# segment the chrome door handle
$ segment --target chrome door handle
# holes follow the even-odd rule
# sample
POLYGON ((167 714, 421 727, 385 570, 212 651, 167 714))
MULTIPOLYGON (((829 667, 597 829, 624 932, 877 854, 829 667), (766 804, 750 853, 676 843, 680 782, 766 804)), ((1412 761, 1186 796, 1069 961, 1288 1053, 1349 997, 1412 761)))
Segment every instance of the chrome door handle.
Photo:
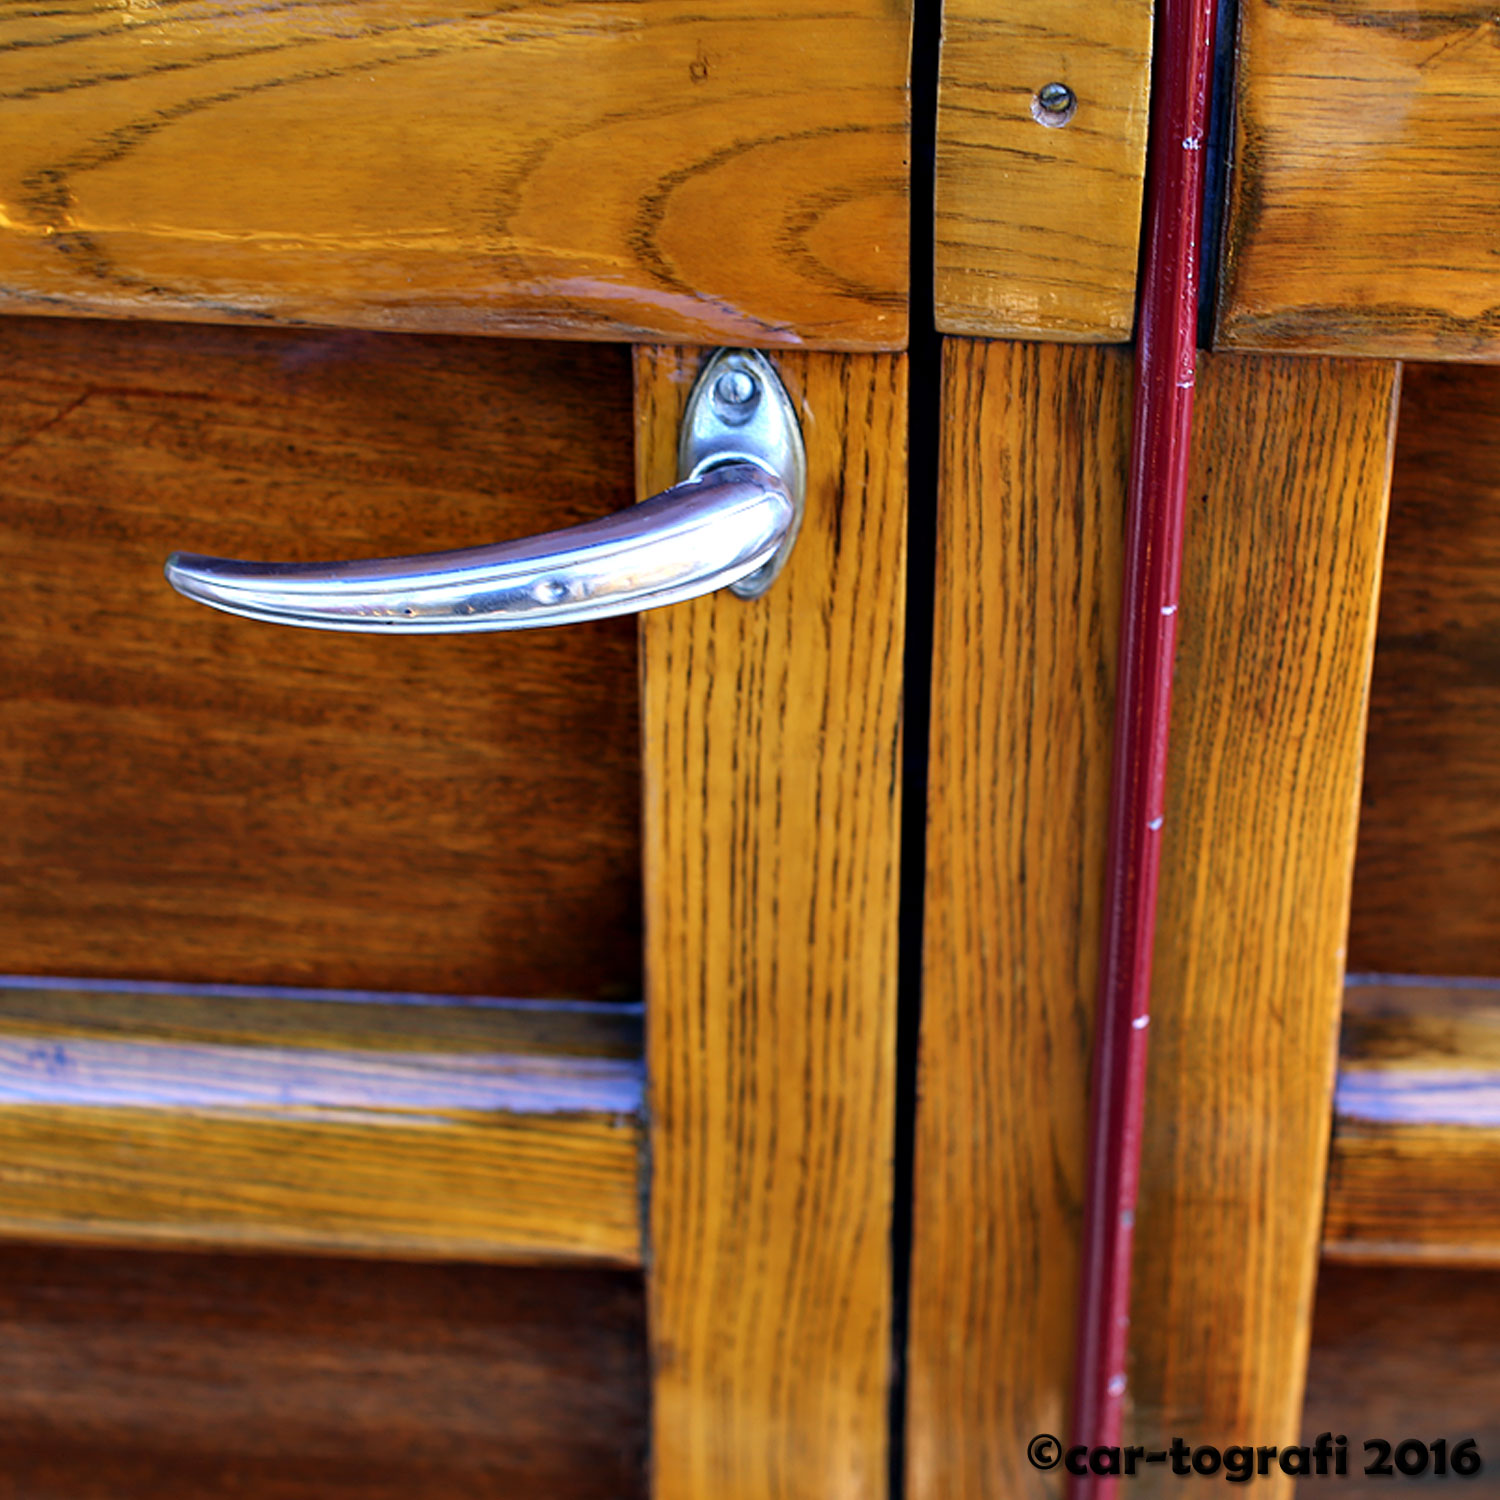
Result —
POLYGON ((755 598, 771 584, 795 542, 805 500, 805 452, 793 404, 768 360, 754 351, 719 350, 703 367, 690 397, 679 439, 679 484, 606 519, 507 543, 420 556, 326 563, 260 563, 174 553, 165 566, 167 579, 183 596, 233 614, 284 624, 343 631, 419 633, 493 631, 564 624, 653 609, 728 587, 742 598, 755 598))

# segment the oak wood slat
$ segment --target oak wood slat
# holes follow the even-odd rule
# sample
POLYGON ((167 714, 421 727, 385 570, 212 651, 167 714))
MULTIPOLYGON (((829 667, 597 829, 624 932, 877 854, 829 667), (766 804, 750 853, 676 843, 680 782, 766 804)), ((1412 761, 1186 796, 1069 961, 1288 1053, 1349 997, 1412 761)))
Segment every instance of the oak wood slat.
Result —
POLYGON ((505 1261, 573 1260, 635 1265, 640 1261, 641 1066, 638 1012, 630 1007, 220 989, 212 992, 11 980, 0 982, 0 1237, 505 1261))
MULTIPOLYGON (((1158 1447, 1178 1433, 1191 1442, 1291 1441, 1296 1428, 1320 1221, 1361 744, 1385 506, 1395 382, 1391 366, 1214 356, 1200 367, 1153 1001, 1151 1061, 1137 1235, 1126 1440, 1158 1447)), ((1067 1433, 1091 1028, 1108 795, 1119 577, 1130 424, 1130 374, 1122 351, 953 342, 946 351, 924 1008, 918 1124, 908 1440, 915 1500, 1058 1495, 1063 1473, 1032 1470, 1024 1455, 1032 1434, 1067 1433)))
POLYGON ((1350 935, 1350 966, 1375 972, 1500 976, 1500 582, 1500 368, 1460 366, 1410 366, 1404 374, 1376 652, 1350 935))
POLYGON ((1324 1257, 1347 1261, 1479 1263, 1500 1266, 1500 981, 1449 982, 1367 976, 1346 988, 1323 1242, 1324 1257))
POLYGON ((252 558, 322 559, 433 550, 518 536, 603 515, 634 500, 629 354, 617 347, 6 318, 0 321, 0 553, 8 606, 0 637, 0 673, 7 695, 0 755, 0 972, 570 998, 638 998, 640 985, 639 770, 636 637, 628 619, 503 637, 383 639, 274 628, 211 612, 175 596, 160 573, 172 548, 252 558))
POLYGON ((616 1271, 399 1264, 292 1257, 147 1253, 0 1245, 0 1457, 6 1493, 20 1500, 147 1500, 169 1494, 203 1500, 408 1500, 414 1496, 465 1495, 481 1500, 645 1500, 646 1400, 643 1299, 639 1275, 616 1271))
POLYGON ((326 0, 271 8, 221 0, 122 9, 69 0, 41 8, 13 0, 0 9, 0 308, 23 311, 578 338, 899 347, 906 337, 909 6, 902 0, 706 8, 688 0, 525 0, 497 5, 464 0, 326 0))
MULTIPOLYGON (((1211 359, 1200 369, 1156 948, 1149 1087, 1136 1244, 1130 1384, 1136 1442, 1181 1435, 1192 1443, 1292 1443, 1298 1428, 1319 1238, 1363 744, 1398 387, 1396 367, 1368 362, 1233 357, 1211 359)), ((1141 1493, 1178 1493, 1181 1480, 1153 1473, 1141 1493)), ((1282 1476, 1268 1488, 1285 1495, 1292 1485, 1282 1476)))
POLYGON ((1151 0, 1060 0, 1043 8, 1023 0, 946 0, 940 71, 935 219, 936 326, 950 333, 1101 342, 1127 341, 1133 326, 1145 159, 1152 31, 1151 0), (1041 124, 1033 111, 1037 91, 1049 83, 1065 83, 1078 99, 1076 113, 1061 127, 1041 124))
POLYGON ((908 1429, 909 1483, 913 1500, 1051 1494, 1051 1484, 1025 1461, 1026 1443, 1036 1432, 1064 1433, 1071 1374, 1087 1121, 1088 1057, 1098 961, 1132 372, 1126 350, 945 340, 919 1105, 917 1118, 908 1429))
MULTIPOLYGON (((871 1500, 886 1493, 901 680, 904 613, 906 369, 900 358, 787 355, 779 361, 808 441, 808 514, 787 568, 762 600, 747 604, 724 593, 642 617, 646 926, 651 1198, 648 1264, 653 1386, 653 1493, 657 1500, 786 1500, 803 1496, 871 1500)), ((682 351, 645 349, 637 353, 639 488, 647 493, 674 478, 677 427, 697 360, 682 351)))
POLYGON ((1323 1431, 1348 1437, 1348 1477, 1312 1478, 1298 1485, 1298 1494, 1324 1487, 1351 1500, 1379 1500, 1394 1493, 1482 1495, 1494 1489, 1495 1454, 1500 1453, 1500 1410, 1494 1398, 1495 1372, 1500 1360, 1500 1277, 1494 1271, 1428 1267, 1358 1267, 1325 1262, 1320 1269, 1301 1440, 1310 1443, 1323 1431), (1429 1444, 1446 1436, 1450 1454, 1461 1439, 1474 1437, 1484 1470, 1466 1480, 1450 1469, 1447 1477, 1366 1476, 1362 1470, 1377 1454, 1362 1451, 1367 1438, 1384 1438, 1394 1446, 1409 1437, 1429 1444))
POLYGON ((1475 0, 1416 0, 1394 7, 1381 0, 1245 0, 1240 6, 1234 133, 1216 338, 1224 346, 1408 358, 1495 359, 1500 351, 1500 267, 1495 254, 1495 181, 1500 172, 1500 86, 1494 64, 1494 9, 1475 0))

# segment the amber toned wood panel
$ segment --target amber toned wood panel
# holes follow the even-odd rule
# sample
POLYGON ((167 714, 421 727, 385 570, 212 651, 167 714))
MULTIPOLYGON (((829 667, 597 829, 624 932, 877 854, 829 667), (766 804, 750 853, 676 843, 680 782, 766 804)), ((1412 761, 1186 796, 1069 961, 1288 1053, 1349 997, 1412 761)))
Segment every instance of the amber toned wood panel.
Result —
POLYGON ((899 348, 906 336, 909 5, 869 0, 834 10, 810 0, 724 10, 673 0, 536 0, 498 7, 457 0, 391 0, 254 8, 223 0, 126 12, 68 0, 43 10, 15 3, 0 11, 0 135, 9 145, 0 180, 0 306, 10 310, 568 337, 899 348))
MULTIPOLYGON (((1291 1443, 1298 1428, 1322 1212, 1360 773, 1397 393, 1395 367, 1364 362, 1229 357, 1206 361, 1199 380, 1153 988, 1152 1036, 1132 1305, 1131 1428, 1140 1442, 1180 1435, 1192 1443, 1291 1443)), ((1149 1478, 1145 1493, 1176 1491, 1180 1479, 1149 1478)))
POLYGON ((629 1265, 640 1263, 640 1109, 643 1081, 636 1009, 608 1004, 445 1003, 436 999, 221 990, 205 993, 6 982, 0 985, 0 1237, 517 1261, 582 1260, 629 1265))
MULTIPOLYGON (((1152 1023, 1153 1037, 1137 1237, 1128 1441, 1289 1441, 1295 1432, 1321 1215, 1359 772, 1396 384, 1390 365, 1217 356, 1200 369, 1152 1023)), ((946 439, 935 661, 926 964, 918 1125, 909 1437, 914 1500, 1059 1495, 1062 1479, 1025 1463, 1029 1436, 1068 1429, 1091 1027, 1112 731, 1112 683, 1130 424, 1130 374, 1123 351, 954 344, 946 351, 946 439)))
POLYGON ((1077 0, 1041 7, 1018 0, 946 0, 940 73, 935 232, 937 327, 951 333, 1106 342, 1127 341, 1133 324, 1145 159, 1152 31, 1151 0, 1118 0, 1106 5, 1077 0), (1037 91, 1059 82, 1072 91, 1077 108, 1067 119, 1042 107, 1037 91))
POLYGON ((1349 1476, 1308 1479, 1297 1493, 1329 1487, 1353 1500, 1375 1500, 1402 1490, 1420 1495, 1493 1491, 1496 1454, 1500 1454, 1500 1411, 1494 1398, 1495 1372, 1500 1360, 1500 1272, 1427 1268, 1361 1268, 1324 1263, 1319 1276, 1313 1340, 1302 1423, 1303 1441, 1312 1442, 1320 1432, 1343 1433, 1349 1440, 1349 1476), (1460 1439, 1473 1437, 1485 1468, 1467 1481, 1451 1471, 1445 1479, 1365 1476, 1362 1470, 1378 1453, 1364 1454, 1363 1441, 1376 1436, 1395 1444, 1410 1437, 1429 1443, 1447 1436, 1450 1453, 1460 1439))
POLYGON ((280 629, 212 613, 174 596, 160 572, 173 547, 241 557, 330 558, 431 550, 517 536, 603 514, 634 499, 629 360, 623 349, 16 319, 0 322, 0 553, 9 604, 0 653, 8 700, 0 760, 0 972, 586 998, 639 995, 639 768, 635 638, 629 620, 517 635, 399 641, 280 629))
MULTIPOLYGON (((797 1496, 874 1500, 886 1492, 890 1311, 897 878, 905 542, 906 366, 899 358, 788 355, 778 363, 804 423, 810 479, 806 520, 786 570, 762 600, 748 604, 725 594, 646 615, 642 621, 651 1200, 648 1269, 653 1369, 653 1481, 656 1500, 761 1500, 797 1496)), ((647 492, 674 478, 677 426, 696 361, 678 350, 641 350, 636 368, 641 489, 647 492)))
POLYGON ((1493 55, 1493 7, 1470 0, 1418 0, 1395 8, 1374 0, 1245 0, 1240 9, 1234 138, 1216 338, 1227 346, 1411 358, 1494 359, 1500 355, 1500 269, 1495 256, 1495 181, 1500 172, 1500 120, 1493 55))
POLYGON ((1414 365, 1403 375, 1389 535, 1380 608, 1350 938, 1350 966, 1371 971, 1459 975, 1500 975, 1500 368, 1414 365))
POLYGON ((1078 1283, 1078 1222, 1086 1149, 1088 1053, 1097 965, 1130 413, 1131 360, 1126 350, 946 340, 945 351, 919 1110, 917 1118, 908 1427, 911 1500, 1051 1494, 1054 1485, 1026 1462, 1026 1443, 1038 1432, 1064 1433, 1078 1283))
POLYGON ((274 1257, 229 1257, 0 1246, 0 1458, 7 1494, 19 1500, 141 1500, 166 1494, 225 1500, 369 1500, 458 1494, 520 1500, 643 1500, 646 1410, 643 1308, 639 1277, 623 1272, 409 1265, 274 1257))
POLYGON ((1430 981, 1369 978, 1346 989, 1323 1246, 1324 1256, 1347 1260, 1470 1262, 1500 1265, 1500 982, 1443 985, 1430 981))

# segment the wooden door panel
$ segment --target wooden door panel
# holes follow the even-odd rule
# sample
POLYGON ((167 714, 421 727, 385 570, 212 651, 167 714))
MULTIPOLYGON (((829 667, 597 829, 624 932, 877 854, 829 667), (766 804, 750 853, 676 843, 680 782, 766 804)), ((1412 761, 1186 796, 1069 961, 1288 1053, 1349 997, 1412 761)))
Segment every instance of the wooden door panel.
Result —
POLYGON ((909 5, 866 0, 833 11, 814 0, 711 9, 679 0, 538 0, 496 7, 451 0, 381 0, 248 9, 224 0, 123 11, 67 0, 44 11, 15 2, 0 10, 0 135, 10 145, 0 183, 0 306, 9 311, 310 323, 431 331, 893 349, 906 340, 909 5))
POLYGON ((10 696, 0 757, 0 969, 18 973, 554 997, 636 997, 640 986, 639 767, 635 632, 628 619, 518 635, 398 640, 281 629, 211 613, 174 595, 160 571, 174 547, 233 556, 308 559, 427 551, 524 535, 602 515, 634 500, 630 369, 627 351, 604 347, 9 319, 0 322, 1 561, 10 605, 0 636, 0 664, 10 696))
POLYGON ((645 1495, 644 1301, 638 1276, 623 1272, 409 1265, 353 1261, 142 1253, 0 1246, 0 1467, 6 1494, 27 1500, 138 1500, 170 1494, 205 1500, 410 1500, 459 1495, 525 1500, 637 1500, 645 1495))
POLYGON ((1374 670, 1350 936, 1350 967, 1359 972, 1500 977, 1500 367, 1418 366, 1405 369, 1374 670))
POLYGON ((1310 1479, 1298 1485, 1298 1493, 1327 1485, 1353 1500, 1374 1500, 1402 1489, 1421 1495, 1493 1491, 1495 1455, 1500 1452, 1500 1421, 1494 1396, 1500 1309, 1500 1271, 1443 1268, 1359 1267, 1325 1263, 1320 1270, 1301 1440, 1310 1443, 1322 1432, 1343 1433, 1349 1440, 1349 1475, 1345 1478, 1310 1479), (1485 1468, 1477 1477, 1464 1479, 1451 1470, 1445 1478, 1429 1472, 1421 1478, 1366 1476, 1362 1470, 1376 1455, 1363 1453, 1364 1440, 1382 1437, 1393 1445, 1410 1438, 1429 1443, 1446 1436, 1450 1451, 1460 1439, 1474 1438, 1485 1468))

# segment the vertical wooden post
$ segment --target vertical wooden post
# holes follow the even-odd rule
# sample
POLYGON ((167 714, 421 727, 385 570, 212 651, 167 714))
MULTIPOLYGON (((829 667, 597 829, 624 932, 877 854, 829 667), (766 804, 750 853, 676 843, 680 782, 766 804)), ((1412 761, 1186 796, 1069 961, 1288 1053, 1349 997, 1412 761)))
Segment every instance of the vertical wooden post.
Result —
POLYGON ((1131 362, 1127 349, 951 340, 946 343, 933 691, 924 991, 917 1137, 908 1438, 911 1500, 1013 1500, 1056 1493, 1058 1478, 1027 1463, 1027 1441, 1045 1432, 1066 1441, 1087 1131, 1089 1062, 1109 799, 1114 673, 1131 416, 1131 362))
MULTIPOLYGON (((1200 365, 1162 871, 1125 1440, 1128 1444, 1295 1442, 1320 1225, 1360 766, 1396 392, 1394 365, 1209 356, 1200 365)), ((1038 1433, 1066 1439, 1090 1028, 1101 897, 1130 377, 1122 351, 958 342, 948 347, 933 713, 926 964, 917 1149, 909 1429, 912 1500, 1015 1500, 1059 1494, 1064 1472, 1030 1465, 1025 1446, 1038 1433)), ((1130 1481, 1132 1495, 1177 1494, 1183 1479, 1153 1468, 1130 1481)))
MULTIPOLYGON (((901 682, 905 551, 906 362, 898 356, 783 355, 777 362, 804 422, 810 480, 806 521, 787 569, 760 602, 721 594, 642 618, 647 1020, 651 1162, 648 1267, 653 1373, 653 1480, 655 1500, 877 1500, 886 1490, 901 682)), ((638 480, 644 494, 674 481, 678 422, 700 353, 646 348, 637 353, 638 480)))
MULTIPOLYGON (((1363 747, 1398 386, 1396 365, 1338 360, 1223 356, 1205 361, 1200 376, 1164 846, 1134 1294, 1129 1442, 1162 1436, 1218 1446, 1297 1442, 1321 1227, 1363 747)), ((1131 1492, 1176 1494, 1182 1481, 1166 1474, 1131 1492)), ((1289 1495, 1293 1480, 1280 1476, 1256 1484, 1289 1495)))

